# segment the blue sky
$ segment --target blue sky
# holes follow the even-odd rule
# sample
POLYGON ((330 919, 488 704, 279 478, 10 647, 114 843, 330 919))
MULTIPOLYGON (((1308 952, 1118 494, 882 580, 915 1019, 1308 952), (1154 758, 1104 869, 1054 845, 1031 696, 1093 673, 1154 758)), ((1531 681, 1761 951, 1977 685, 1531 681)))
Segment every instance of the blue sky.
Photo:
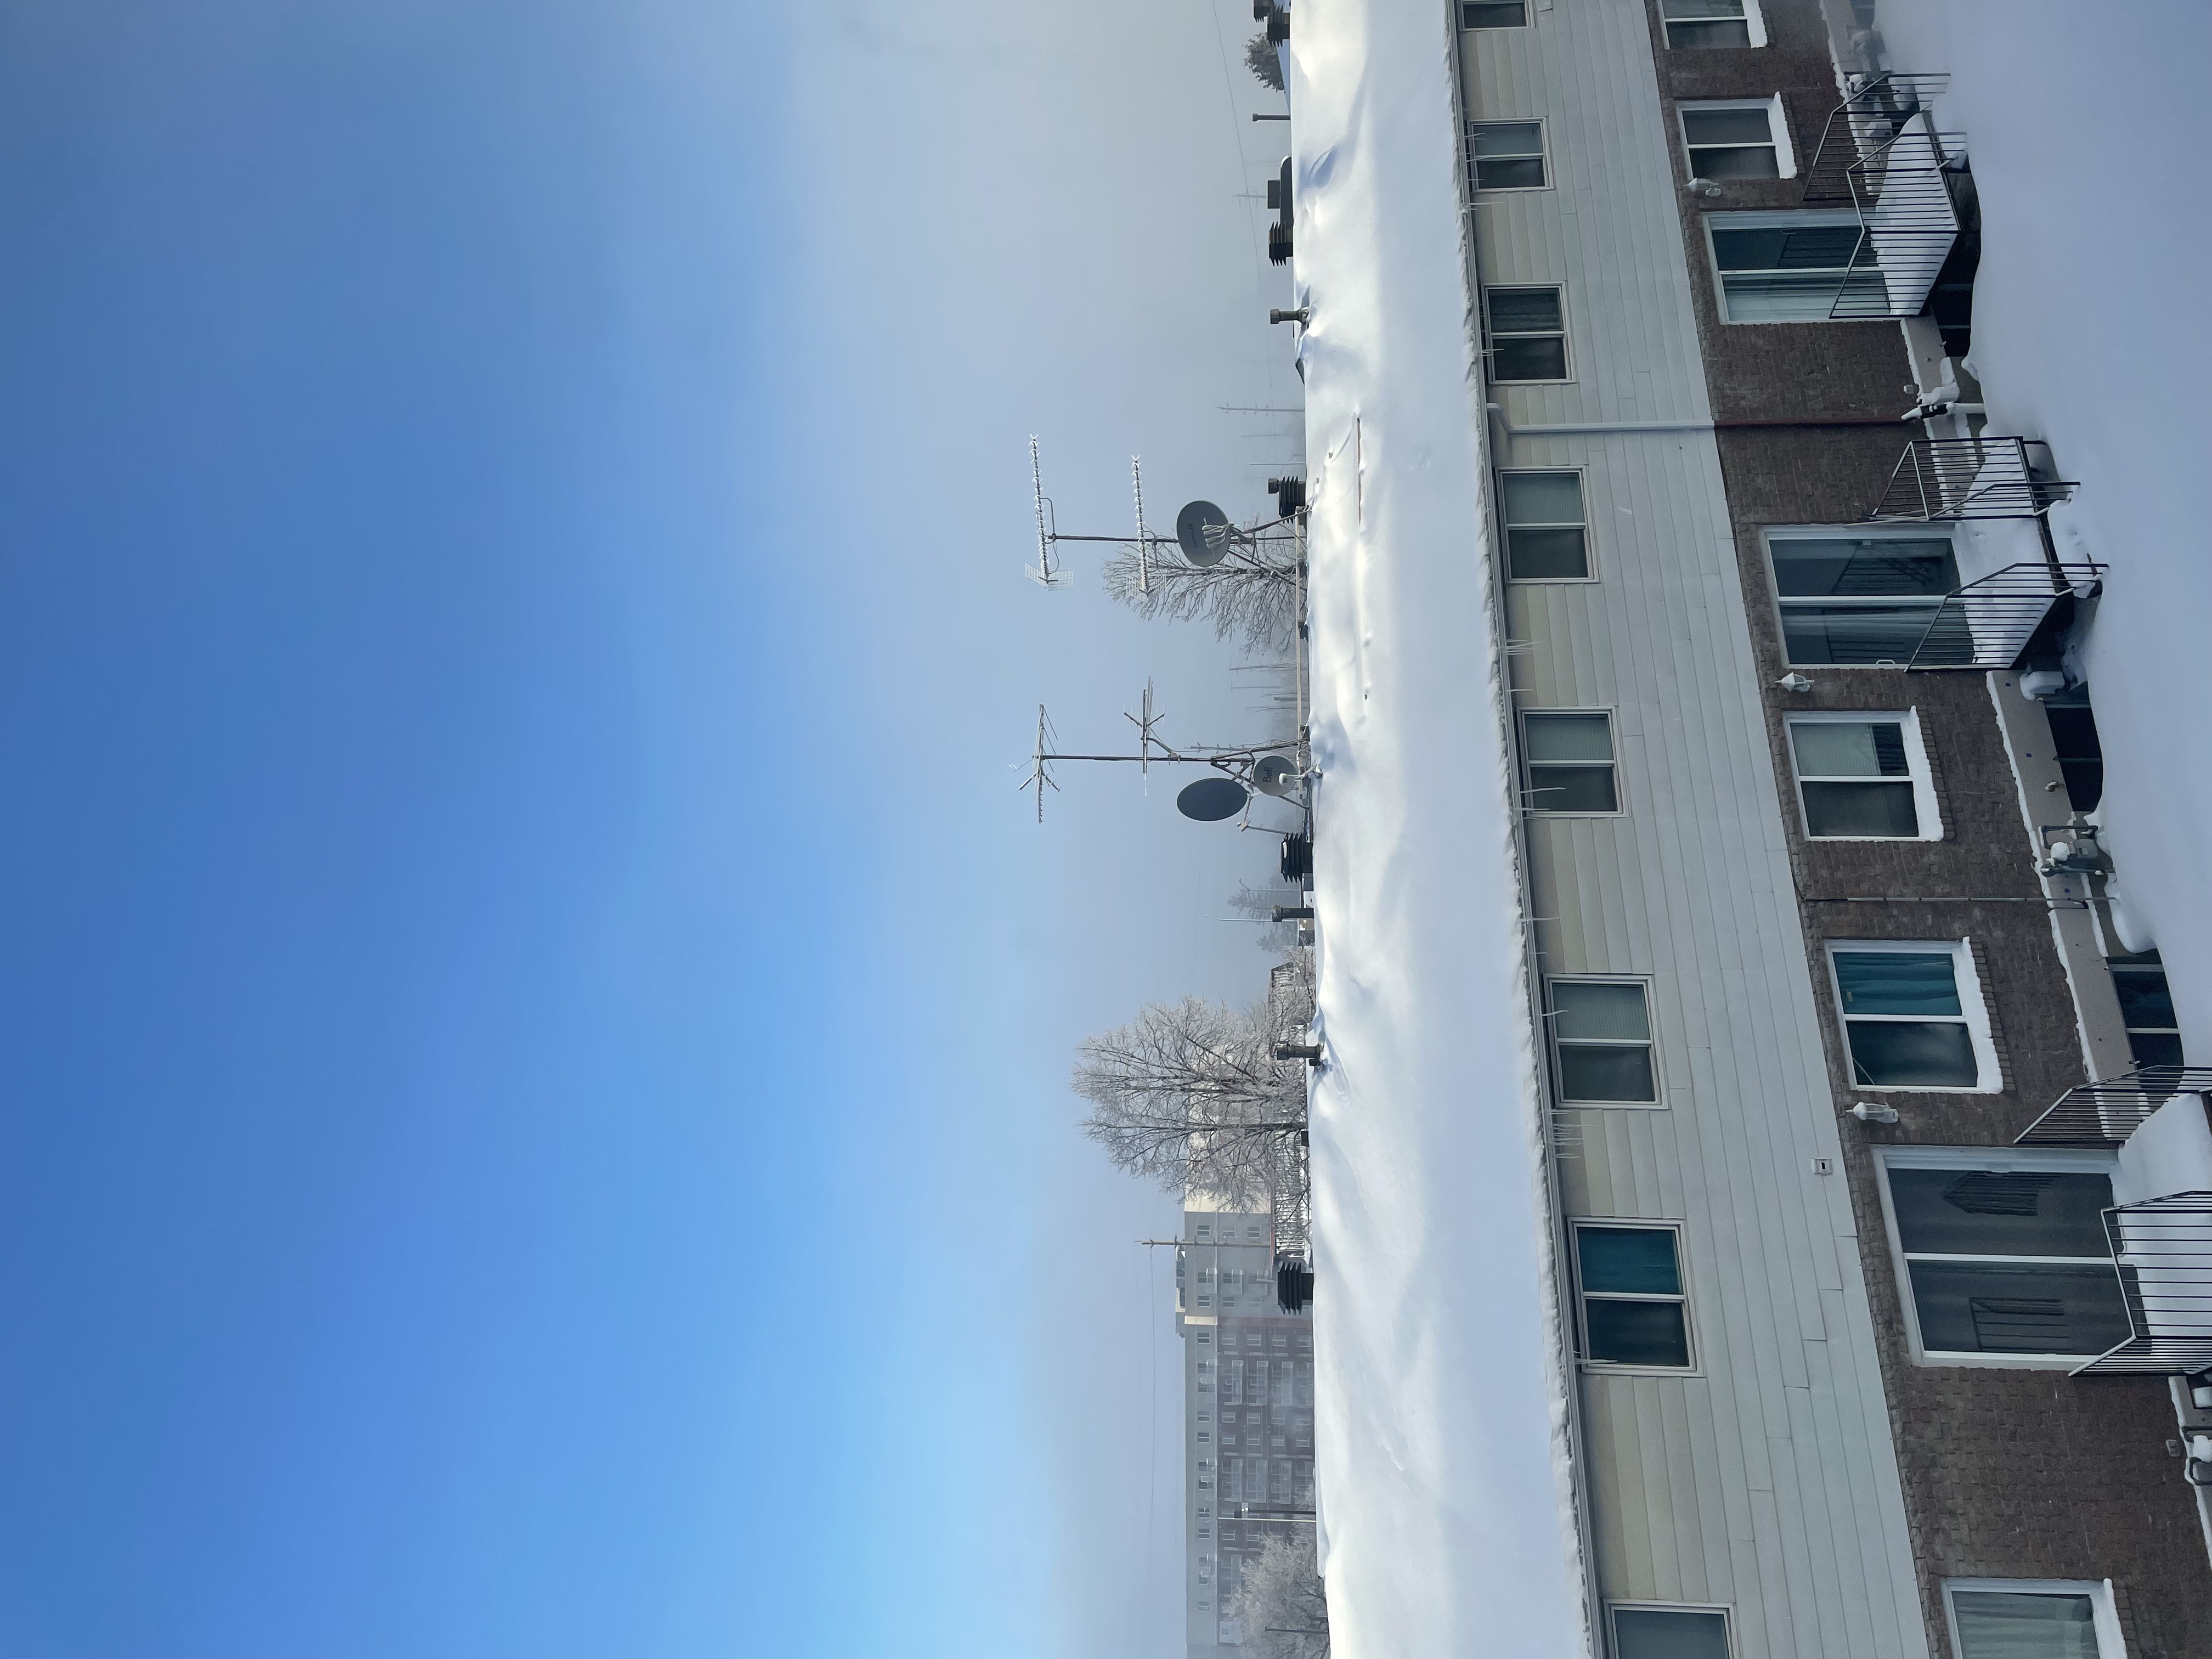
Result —
POLYGON ((1108 28, 984 0, 932 21, 885 4, 803 11, 685 0, 206 0, 0 9, 0 1651, 33 1656, 1143 1654, 1177 1650, 1174 1463, 1151 1433, 1174 1359, 1159 1269, 1127 1241, 1173 1225, 1170 1203, 1111 1176, 1069 1131, 1068 1046, 1154 995, 1256 994, 1262 962, 1219 902, 1263 849, 1172 820, 1163 797, 1078 775, 1040 832, 1011 789, 1040 697, 1069 735, 1104 737, 1148 673, 1206 737, 1240 714, 1220 649, 1021 582, 1027 432, 1043 430, 1064 516, 1125 515, 1126 455, 1141 447, 1164 503, 1206 492, 1249 512, 1280 433, 1213 405, 1291 401, 1250 230, 1268 136, 1237 126, 1258 94, 1228 76, 1241 8, 1139 7, 1108 28))

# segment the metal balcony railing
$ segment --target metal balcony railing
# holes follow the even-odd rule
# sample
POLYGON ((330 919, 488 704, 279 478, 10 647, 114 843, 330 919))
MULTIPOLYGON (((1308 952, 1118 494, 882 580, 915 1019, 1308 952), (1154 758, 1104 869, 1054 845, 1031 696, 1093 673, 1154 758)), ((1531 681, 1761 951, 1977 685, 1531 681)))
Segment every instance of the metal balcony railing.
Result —
POLYGON ((2212 1091, 2212 1066, 2142 1066, 2112 1079, 2082 1084, 2067 1091, 2015 1140, 2021 1146, 2118 1146, 2175 1094, 2212 1091))
POLYGON ((1836 319, 1919 315, 1962 228, 1953 179, 1964 171, 1964 136, 1934 127, 1926 101, 1948 86, 1947 76, 1895 72, 1852 77, 1850 95, 1832 112, 1806 174, 1805 205, 1851 206, 1860 221, 1860 254, 1870 246, 1884 276, 1882 283, 1841 284, 1830 313, 1836 319))
POLYGON ((2070 499, 2077 483, 2057 478, 2047 443, 2018 436, 1913 440, 1901 456, 1881 502, 1867 517, 1870 521, 1923 523, 1991 519, 2030 519, 2044 515, 2053 504, 2070 499))
POLYGON ((2069 606, 2069 614, 2057 619, 2061 626, 2070 620, 2070 607, 2078 600, 2096 596, 2106 566, 2095 563, 2057 563, 2040 561, 2013 564, 1947 594, 1936 609, 1906 665, 1915 671, 1966 669, 2005 671, 2014 667, 2057 605, 2069 606))
POLYGON ((2130 1326, 2130 1339, 2074 1370, 2074 1375, 2185 1374, 2212 1367, 2212 1194, 2193 1191, 2105 1211, 2103 1218, 2117 1267, 2130 1326))

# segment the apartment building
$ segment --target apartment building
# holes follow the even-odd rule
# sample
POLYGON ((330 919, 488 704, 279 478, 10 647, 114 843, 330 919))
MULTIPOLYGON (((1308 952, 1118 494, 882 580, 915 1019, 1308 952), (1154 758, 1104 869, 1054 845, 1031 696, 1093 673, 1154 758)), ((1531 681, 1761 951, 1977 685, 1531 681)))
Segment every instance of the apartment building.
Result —
POLYGON ((1183 1343, 1187 1639, 1191 1659, 1215 1659, 1243 1650, 1248 1635, 1227 1612, 1244 1564, 1272 1534, 1311 1535, 1314 1500, 1313 1340, 1310 1317, 1279 1310, 1274 1279, 1274 1226, 1269 1213, 1209 1209, 1202 1195, 1188 1199, 1176 1260, 1176 1333, 1183 1343))
POLYGON ((2111 865, 2096 843, 2100 755, 2075 641, 2107 569, 2053 542, 2047 518, 2081 489, 2034 434, 1990 430, 1969 369, 1978 240, 1966 136, 1942 130, 1942 65, 1885 63, 1870 14, 1796 0, 1470 0, 1455 7, 1471 307, 1480 318, 1498 584, 1511 662, 1510 736, 1522 773, 1531 978, 1546 1046, 1595 1646, 1621 1659, 2212 1654, 2212 1577, 2188 1374, 2206 1364, 2211 1142, 2157 957, 2106 892, 2111 865))

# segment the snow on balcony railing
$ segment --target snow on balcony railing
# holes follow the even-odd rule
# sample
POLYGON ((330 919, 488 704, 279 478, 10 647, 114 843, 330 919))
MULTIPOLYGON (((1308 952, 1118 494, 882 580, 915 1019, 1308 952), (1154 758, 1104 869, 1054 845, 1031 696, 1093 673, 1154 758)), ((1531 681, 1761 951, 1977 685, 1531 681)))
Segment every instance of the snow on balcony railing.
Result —
POLYGON ((2039 561, 2012 564, 1947 594, 1936 609, 1906 665, 1915 671, 1966 669, 2004 671, 2015 667, 2031 643, 2061 604, 2068 607, 2068 614, 2056 619, 2060 626, 2069 621, 2073 604, 2097 594, 2106 566, 2090 562, 2063 563, 2039 561))
POLYGON ((1851 204, 1861 222, 1861 252, 1869 245, 1884 276, 1881 283, 1841 283, 1829 314, 1835 319, 1906 317, 1919 314, 1961 228, 1952 179, 1963 165, 1964 136, 1934 127, 1925 101, 1946 88, 1947 76, 1886 73, 1856 77, 1850 97, 1832 112, 1808 171, 1804 201, 1808 206, 1851 204))
POLYGON ((2073 1375, 2185 1374, 2212 1367, 2212 1193, 2190 1192, 2108 1209, 2103 1214, 2130 1325, 2130 1339, 2075 1370, 2073 1375))
POLYGON ((2142 1066, 2111 1079, 2082 1084, 2067 1091, 2015 1140, 2023 1146, 2120 1146, 2174 1095, 2212 1090, 2212 1066, 2142 1066))

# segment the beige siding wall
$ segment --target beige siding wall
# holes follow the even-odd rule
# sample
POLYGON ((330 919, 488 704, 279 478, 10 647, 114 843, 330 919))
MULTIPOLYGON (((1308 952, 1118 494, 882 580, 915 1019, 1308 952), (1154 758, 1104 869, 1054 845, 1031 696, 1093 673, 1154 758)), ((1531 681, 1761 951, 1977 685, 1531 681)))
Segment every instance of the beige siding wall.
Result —
MULTIPOLYGON (((1814 1160, 1842 1158, 1713 437, 1696 428, 1499 435, 1501 465, 1583 468, 1595 580, 1513 586, 1507 605, 1522 707, 1613 709, 1623 816, 1531 819, 1530 862, 1544 971, 1649 975, 1663 1106, 1567 1113, 1560 1186, 1569 1214, 1680 1221, 1698 1369, 1687 1376, 1583 1376, 1591 1523, 1607 1599, 1728 1607, 1739 1659, 1878 1659, 1928 1652, 1851 1208, 1842 1176, 1815 1174, 1814 1160)), ((1476 198, 1479 281, 1565 285, 1576 382, 1497 391, 1504 426, 1697 422, 1709 415, 1645 13, 1624 0, 1532 1, 1531 27, 1462 34, 1463 85, 1471 119, 1543 118, 1553 187, 1476 198)))

